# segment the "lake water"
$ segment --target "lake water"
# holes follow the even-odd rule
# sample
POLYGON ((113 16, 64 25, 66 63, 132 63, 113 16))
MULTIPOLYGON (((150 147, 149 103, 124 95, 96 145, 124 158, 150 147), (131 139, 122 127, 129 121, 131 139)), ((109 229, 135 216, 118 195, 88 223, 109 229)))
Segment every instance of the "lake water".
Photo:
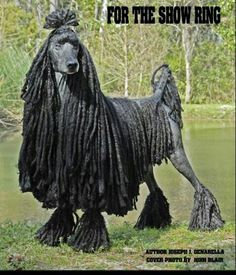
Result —
MULTIPOLYGON (((222 216, 226 221, 234 221, 235 217, 235 130, 233 122, 213 121, 215 122, 205 121, 197 122, 185 122, 183 132, 183 139, 187 155, 198 177, 212 192, 216 197, 221 210, 222 216)), ((38 222, 46 222, 49 216, 52 212, 41 208, 41 204, 33 198, 30 193, 21 193, 18 186, 17 164, 21 138, 20 132, 10 133, 7 135, 0 130, 0 223, 6 220, 10 220, 14 222, 26 220, 38 222)), ((155 167, 155 176, 165 194, 169 201, 171 214, 174 222, 188 221, 193 204, 193 197, 194 193, 190 183, 174 169, 171 163, 165 164, 159 167, 155 167)), ((125 218, 105 215, 108 223, 120 223, 127 221, 134 224, 138 217, 145 201, 148 191, 145 184, 140 185, 140 194, 137 206, 138 209, 128 213, 125 218)))

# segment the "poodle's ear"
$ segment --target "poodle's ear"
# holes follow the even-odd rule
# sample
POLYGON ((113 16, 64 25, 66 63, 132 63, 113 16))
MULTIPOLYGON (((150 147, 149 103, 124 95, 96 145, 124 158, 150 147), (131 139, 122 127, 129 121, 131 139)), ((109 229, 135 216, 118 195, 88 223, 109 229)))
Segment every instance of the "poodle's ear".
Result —
POLYGON ((84 47, 81 42, 79 45, 78 59, 79 60, 81 60, 84 54, 84 47))
POLYGON ((84 75, 86 79, 89 73, 89 67, 88 69, 89 61, 89 53, 86 47, 81 43, 80 42, 80 47, 78 55, 78 60, 82 69, 83 72, 83 76, 84 75))
POLYGON ((48 53, 49 38, 48 38, 43 45, 42 45, 34 59, 28 72, 27 71, 25 82, 23 86, 21 94, 21 98, 25 101, 29 103, 37 103, 41 98, 43 94, 43 90, 45 87, 45 82, 46 84, 48 77, 52 78, 54 74, 48 75, 52 70, 50 70, 51 66, 51 62, 48 53))
POLYGON ((79 68, 79 73, 82 73, 85 80, 87 84, 91 91, 94 91, 95 84, 100 90, 100 85, 96 70, 96 69, 91 56, 87 48, 81 42, 80 47, 80 49, 78 55, 78 60, 80 64, 81 68, 80 70, 79 68))

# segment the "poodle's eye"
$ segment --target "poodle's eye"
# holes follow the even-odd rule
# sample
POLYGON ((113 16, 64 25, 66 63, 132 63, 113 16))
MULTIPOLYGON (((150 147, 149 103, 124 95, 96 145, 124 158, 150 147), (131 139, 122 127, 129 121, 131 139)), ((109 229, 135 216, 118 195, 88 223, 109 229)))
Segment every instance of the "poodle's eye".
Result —
POLYGON ((56 44, 55 47, 56 50, 59 50, 61 48, 61 44, 56 44))

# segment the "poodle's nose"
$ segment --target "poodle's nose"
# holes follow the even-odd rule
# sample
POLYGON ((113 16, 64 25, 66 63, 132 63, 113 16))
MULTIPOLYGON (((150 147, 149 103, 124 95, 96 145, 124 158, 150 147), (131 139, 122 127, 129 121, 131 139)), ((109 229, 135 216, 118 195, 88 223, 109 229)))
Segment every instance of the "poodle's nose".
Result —
POLYGON ((68 62, 67 65, 68 69, 71 70, 75 70, 77 68, 78 64, 78 62, 75 62, 71 61, 73 62, 68 62))

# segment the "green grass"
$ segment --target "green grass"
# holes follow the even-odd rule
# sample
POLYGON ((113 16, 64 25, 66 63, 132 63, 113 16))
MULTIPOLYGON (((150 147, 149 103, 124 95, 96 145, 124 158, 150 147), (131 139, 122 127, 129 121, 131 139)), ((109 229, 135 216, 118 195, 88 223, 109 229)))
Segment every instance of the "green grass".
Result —
POLYGON ((12 114, 12 116, 21 116, 22 102, 20 98, 21 90, 27 71, 30 66, 32 60, 27 52, 18 48, 9 47, 4 49, 0 53, 0 120, 2 116, 2 118, 9 117, 9 114, 12 114))
MULTIPOLYGON (((40 225, 27 222, 14 224, 9 221, 0 225, 0 270, 51 270, 55 269, 60 270, 68 269, 79 270, 131 270, 135 269, 140 270, 163 270, 167 269, 176 270, 184 270, 188 269, 199 270, 203 269, 210 270, 235 269, 235 254, 234 250, 235 238, 235 225, 227 222, 223 229, 210 232, 192 232, 187 230, 187 224, 175 224, 170 227, 161 230, 147 229, 140 231, 135 230, 132 225, 126 223, 121 226, 109 226, 109 232, 112 245, 110 249, 106 251, 100 251, 93 254, 89 254, 75 251, 67 245, 64 244, 59 247, 48 247, 37 242, 34 238, 34 234, 40 225), (192 262, 188 264, 182 263, 146 263, 146 257, 157 257, 157 255, 148 255, 145 253, 146 249, 193 249, 224 249, 224 255, 197 255, 198 257, 202 256, 211 257, 224 257, 224 263, 205 263, 201 264, 192 262)), ((164 259, 166 256, 183 257, 179 255, 163 255, 164 259)), ((193 254, 187 256, 192 258, 193 262, 193 254)))
POLYGON ((213 120, 217 119, 234 120, 235 118, 235 107, 234 105, 224 104, 183 104, 182 106, 184 110, 183 114, 183 118, 186 120, 213 120))

